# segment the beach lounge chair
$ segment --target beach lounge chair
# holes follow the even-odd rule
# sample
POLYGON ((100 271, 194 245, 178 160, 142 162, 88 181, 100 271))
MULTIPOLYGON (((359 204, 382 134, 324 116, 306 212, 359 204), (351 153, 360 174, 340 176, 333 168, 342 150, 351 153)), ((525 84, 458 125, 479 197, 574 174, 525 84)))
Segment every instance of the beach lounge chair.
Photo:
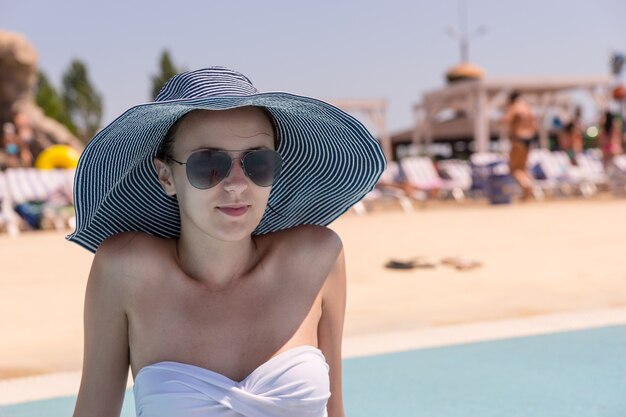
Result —
POLYGON ((409 184, 419 190, 425 191, 432 195, 439 195, 444 198, 451 195, 455 200, 459 201, 465 199, 464 185, 452 179, 445 179, 441 178, 432 160, 427 157, 410 157, 403 159, 400 163, 403 171, 409 184))
POLYGON ((581 171, 584 178, 585 178, 596 186, 596 188, 601 187, 607 187, 609 183, 609 178, 604 168, 601 158, 598 158, 594 152, 589 152, 585 152, 577 153, 575 156, 576 163, 581 171))
POLYGON ((580 194, 585 197, 589 197, 597 193, 598 190, 595 181, 591 172, 588 171, 577 165, 573 165, 569 155, 563 151, 553 151, 552 155, 560 166, 562 171, 580 194))
POLYGON ((11 236, 17 236, 19 233, 19 216, 13 209, 13 205, 4 172, 0 172, 0 229, 5 231, 11 236))
POLYGON ((625 172, 626 172, 626 154, 620 154, 622 155, 618 155, 614 156, 612 161, 615 166, 619 169, 625 172))
MULTIPOLYGON (((472 185, 469 194, 475 197, 480 196, 492 198, 493 196, 488 196, 488 184, 492 175, 496 175, 497 177, 510 176, 509 162, 508 155, 489 152, 478 152, 470 155, 470 163, 472 179, 472 185)), ((543 193, 539 187, 533 184, 532 195, 538 199, 543 199, 543 193)), ((513 187, 514 192, 521 193, 521 190, 512 177, 507 182, 507 187, 513 187)))
POLYGON ((5 177, 11 201, 14 208, 31 228, 37 228, 41 226, 41 222, 50 222, 57 229, 63 229, 73 215, 72 210, 73 193, 72 192, 73 170, 41 170, 33 168, 13 168, 5 171, 5 177))
POLYGON ((559 158, 554 156, 552 152, 547 149, 535 148, 530 151, 527 165, 529 170, 533 175, 533 182, 539 186, 544 193, 554 195, 558 194, 563 195, 571 195, 574 190, 578 188, 579 180, 579 176, 572 171, 568 171, 566 167, 559 161, 559 158))
POLYGON ((488 166, 494 163, 501 163, 508 164, 508 157, 502 154, 490 152, 474 152, 470 157, 470 164, 476 166, 488 166))
POLYGON ((613 157, 611 162, 606 168, 609 181, 610 190, 614 196, 626 196, 626 155, 622 154, 623 155, 617 155, 613 157))
POLYGON ((506 165, 508 168, 508 160, 502 155, 489 152, 475 152, 470 157, 470 163, 472 183, 470 191, 470 195, 475 196, 486 196, 487 192, 487 182, 493 166, 498 165, 506 165))
POLYGON ((448 160, 442 160, 437 163, 437 167, 441 176, 454 182, 463 191, 462 198, 469 194, 472 189, 472 168, 469 162, 457 159, 450 159, 448 160))
POLYGON ((393 161, 389 161, 385 170, 381 176, 375 188, 370 192, 358 203, 353 207, 357 214, 362 215, 366 213, 368 206, 384 201, 396 201, 406 213, 410 213, 414 211, 411 199, 424 199, 423 195, 418 192, 407 192, 407 188, 402 185, 403 181, 399 165, 393 161))

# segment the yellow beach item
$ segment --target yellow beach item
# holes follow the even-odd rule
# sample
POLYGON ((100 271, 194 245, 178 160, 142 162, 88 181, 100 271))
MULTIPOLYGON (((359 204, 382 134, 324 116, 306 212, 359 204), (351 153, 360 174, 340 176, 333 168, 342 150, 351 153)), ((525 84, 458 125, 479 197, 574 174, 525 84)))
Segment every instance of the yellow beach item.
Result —
POLYGON ((52 145, 41 152, 35 160, 35 168, 42 169, 53 169, 58 168, 71 169, 77 166, 80 154, 73 148, 67 145, 52 145))

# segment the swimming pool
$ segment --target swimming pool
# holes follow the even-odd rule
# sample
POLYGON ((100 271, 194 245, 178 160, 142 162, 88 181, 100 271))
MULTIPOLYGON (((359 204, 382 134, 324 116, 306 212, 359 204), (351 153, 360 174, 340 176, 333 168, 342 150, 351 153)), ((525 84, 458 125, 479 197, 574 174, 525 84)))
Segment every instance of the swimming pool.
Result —
MULTIPOLYGON (((495 416, 572 417, 626 417, 626 326, 620 325, 583 330, 416 350, 348 359, 344 360, 344 396, 347 415, 351 417, 385 417, 418 416, 441 417, 495 416)), ((0 417, 64 417, 71 416, 76 397, 62 397, 0 407, 0 417)), ((132 391, 128 390, 121 416, 134 417, 132 391)))

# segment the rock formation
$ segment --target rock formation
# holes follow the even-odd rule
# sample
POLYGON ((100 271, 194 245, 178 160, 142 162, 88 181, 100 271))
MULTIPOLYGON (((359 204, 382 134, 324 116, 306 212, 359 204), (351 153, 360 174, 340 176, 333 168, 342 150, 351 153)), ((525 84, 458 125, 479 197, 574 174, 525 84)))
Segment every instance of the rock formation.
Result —
POLYGON ((28 118, 36 135, 42 136, 50 142, 68 144, 79 149, 83 148, 81 142, 64 126, 55 120, 45 116, 42 109, 37 106, 35 99, 35 86, 37 82, 37 53, 35 49, 24 37, 19 34, 6 31, 0 31, 0 125, 6 122, 13 121, 14 115, 19 112, 28 118))

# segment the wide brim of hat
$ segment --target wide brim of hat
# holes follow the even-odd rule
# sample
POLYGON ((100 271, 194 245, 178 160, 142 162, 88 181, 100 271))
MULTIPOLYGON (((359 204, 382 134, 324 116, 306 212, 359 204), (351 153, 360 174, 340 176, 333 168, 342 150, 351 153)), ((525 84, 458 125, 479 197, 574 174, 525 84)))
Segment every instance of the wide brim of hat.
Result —
POLYGON ((87 145, 80 158, 75 181, 76 230, 67 238, 93 252, 103 240, 115 234, 130 231, 141 231, 157 236, 169 238, 180 236, 179 208, 176 198, 166 195, 159 182, 153 162, 160 144, 172 124, 186 113, 197 109, 222 110, 248 106, 264 106, 273 116, 280 141, 278 151, 284 160, 281 178, 273 185, 269 200, 269 206, 253 234, 264 234, 304 224, 328 225, 352 206, 373 188, 385 167, 385 160, 379 144, 358 120, 328 103, 307 97, 280 92, 273 92, 242 96, 201 98, 147 103, 131 108, 102 130, 87 145))

